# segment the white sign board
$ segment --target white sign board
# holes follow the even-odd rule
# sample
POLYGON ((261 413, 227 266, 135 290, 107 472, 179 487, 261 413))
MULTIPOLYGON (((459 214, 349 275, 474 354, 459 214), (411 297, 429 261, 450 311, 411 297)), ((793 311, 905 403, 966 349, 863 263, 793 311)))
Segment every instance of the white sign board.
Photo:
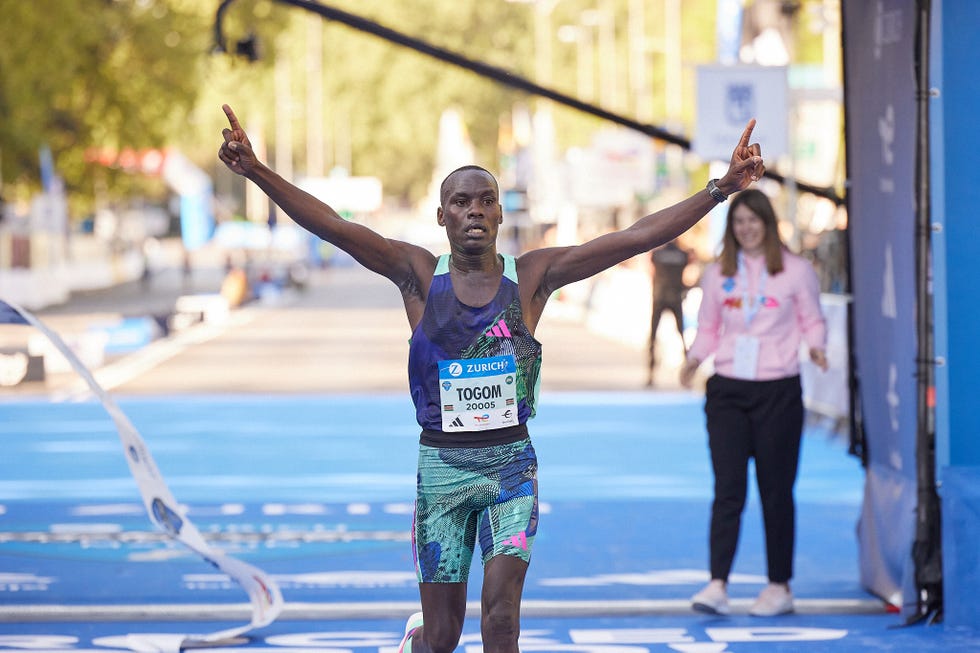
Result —
POLYGON ((631 206, 636 200, 637 195, 650 195, 656 190, 655 153, 653 142, 650 138, 632 130, 622 129, 610 129, 596 132, 590 147, 571 150, 567 158, 569 177, 569 192, 574 203, 579 206, 606 208, 613 207, 631 206))
POLYGON ((309 177, 299 180, 298 186, 327 204, 337 211, 348 211, 356 213, 367 213, 376 211, 380 209, 383 201, 381 180, 375 177, 361 177, 331 176, 329 177, 309 177))
POLYGON ((697 117, 693 151, 705 161, 717 160, 728 161, 747 122, 754 117, 757 122, 751 141, 760 143, 764 159, 773 161, 789 153, 788 134, 788 91, 787 68, 783 66, 727 65, 705 65, 698 67, 697 88, 697 117))

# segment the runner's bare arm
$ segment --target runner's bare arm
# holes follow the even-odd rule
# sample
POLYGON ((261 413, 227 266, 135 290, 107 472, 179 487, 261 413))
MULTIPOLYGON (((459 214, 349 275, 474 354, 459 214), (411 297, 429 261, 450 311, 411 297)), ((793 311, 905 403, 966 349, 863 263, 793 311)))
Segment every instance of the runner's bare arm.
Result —
POLYGON ((217 156, 229 169, 254 183, 300 226, 349 254, 363 266, 391 280, 405 292, 406 285, 411 285, 417 276, 425 278, 425 269, 435 266, 435 258, 430 252, 413 244, 387 238, 364 226, 344 219, 330 206, 288 182, 258 159, 253 150, 247 136, 231 107, 226 104, 223 108, 231 126, 222 131, 223 141, 217 156))
MULTIPOLYGON (((718 204, 705 189, 679 203, 643 217, 628 228, 603 235, 580 245, 560 248, 548 248, 529 252, 522 256, 520 278, 536 285, 534 304, 545 301, 552 292, 568 284, 585 279, 632 257, 668 242, 693 226, 714 207, 718 204)), ((751 133, 755 125, 755 119, 749 121, 732 155, 728 171, 716 184, 727 196, 746 188, 764 175, 765 169, 759 144, 750 144, 751 133)))

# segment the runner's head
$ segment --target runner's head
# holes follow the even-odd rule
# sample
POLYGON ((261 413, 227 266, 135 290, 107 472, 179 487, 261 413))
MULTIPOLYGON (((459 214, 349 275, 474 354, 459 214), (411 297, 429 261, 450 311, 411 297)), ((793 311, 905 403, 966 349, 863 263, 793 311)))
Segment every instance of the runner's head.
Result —
POLYGON ((440 193, 441 205, 437 211, 437 222, 445 228, 454 252, 465 251, 476 253, 495 246, 499 226, 503 220, 497 180, 490 172, 480 166, 470 165, 455 170, 446 177, 441 186, 440 193))

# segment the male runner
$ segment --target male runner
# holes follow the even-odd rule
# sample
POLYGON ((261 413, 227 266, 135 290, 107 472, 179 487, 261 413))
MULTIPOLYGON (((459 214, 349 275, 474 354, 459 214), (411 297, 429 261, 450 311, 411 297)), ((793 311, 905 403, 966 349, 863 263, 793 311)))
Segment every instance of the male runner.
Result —
POLYGON ((400 651, 448 653, 456 648, 463 629, 468 571, 476 541, 480 540, 484 569, 481 605, 481 631, 485 653, 517 653, 520 624, 520 603, 537 521, 536 460, 525 423, 534 413, 541 349, 533 334, 549 297, 562 286, 584 279, 675 238, 698 221, 719 202, 762 177, 764 166, 759 145, 749 143, 755 120, 750 121, 734 151, 727 174, 690 198, 642 218, 626 229, 603 235, 578 246, 542 248, 514 257, 499 255, 495 244, 503 217, 497 180, 486 169, 468 165, 449 174, 442 185, 436 220, 446 230, 450 253, 438 257, 417 245, 385 237, 358 223, 344 220, 329 206, 284 180, 257 158, 231 107, 223 106, 229 121, 218 156, 231 170, 253 182, 302 227, 351 255, 358 263, 390 280, 400 289, 410 328, 409 379, 421 432, 413 542, 423 613, 410 617, 400 651))

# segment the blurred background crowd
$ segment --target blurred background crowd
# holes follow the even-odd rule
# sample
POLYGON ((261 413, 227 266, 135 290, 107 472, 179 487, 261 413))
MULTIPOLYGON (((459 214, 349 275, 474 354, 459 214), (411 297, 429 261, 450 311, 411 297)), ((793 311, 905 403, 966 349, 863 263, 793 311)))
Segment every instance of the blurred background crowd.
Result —
MULTIPOLYGON (((349 262, 300 230, 256 189, 231 175, 216 159, 225 101, 233 105, 263 158, 284 176, 324 199, 349 219, 363 222, 387 235, 438 248, 444 239, 435 220, 437 184, 449 170, 474 161, 499 175, 505 214, 502 248, 516 254, 528 247, 575 243, 615 228, 701 189, 721 162, 697 147, 697 133, 705 130, 704 69, 762 65, 776 71, 777 102, 742 108, 760 117, 767 167, 786 176, 759 184, 774 199, 786 243, 815 262, 825 294, 847 293, 846 211, 833 197, 845 177, 839 0, 472 0, 336 0, 328 5, 626 118, 677 136, 663 140, 506 85, 276 0, 203 3, 193 0, 101 0, 97 12, 85 4, 59 3, 60 20, 52 21, 47 3, 5 3, 0 61, 0 296, 35 310, 63 302, 71 293, 136 280, 149 283, 163 270, 221 269, 226 276, 223 293, 232 305, 255 299, 275 300, 286 289, 302 288, 310 270, 349 262), (793 180, 829 190, 826 196, 801 191, 793 180)), ((653 265, 647 254, 563 291, 554 309, 588 318, 594 328, 641 350, 649 338, 653 265)), ((724 223, 723 206, 680 239, 691 255, 684 312, 687 337, 695 330, 700 268, 716 254, 724 223)), ((667 345, 668 366, 678 363, 684 347, 667 345)))

